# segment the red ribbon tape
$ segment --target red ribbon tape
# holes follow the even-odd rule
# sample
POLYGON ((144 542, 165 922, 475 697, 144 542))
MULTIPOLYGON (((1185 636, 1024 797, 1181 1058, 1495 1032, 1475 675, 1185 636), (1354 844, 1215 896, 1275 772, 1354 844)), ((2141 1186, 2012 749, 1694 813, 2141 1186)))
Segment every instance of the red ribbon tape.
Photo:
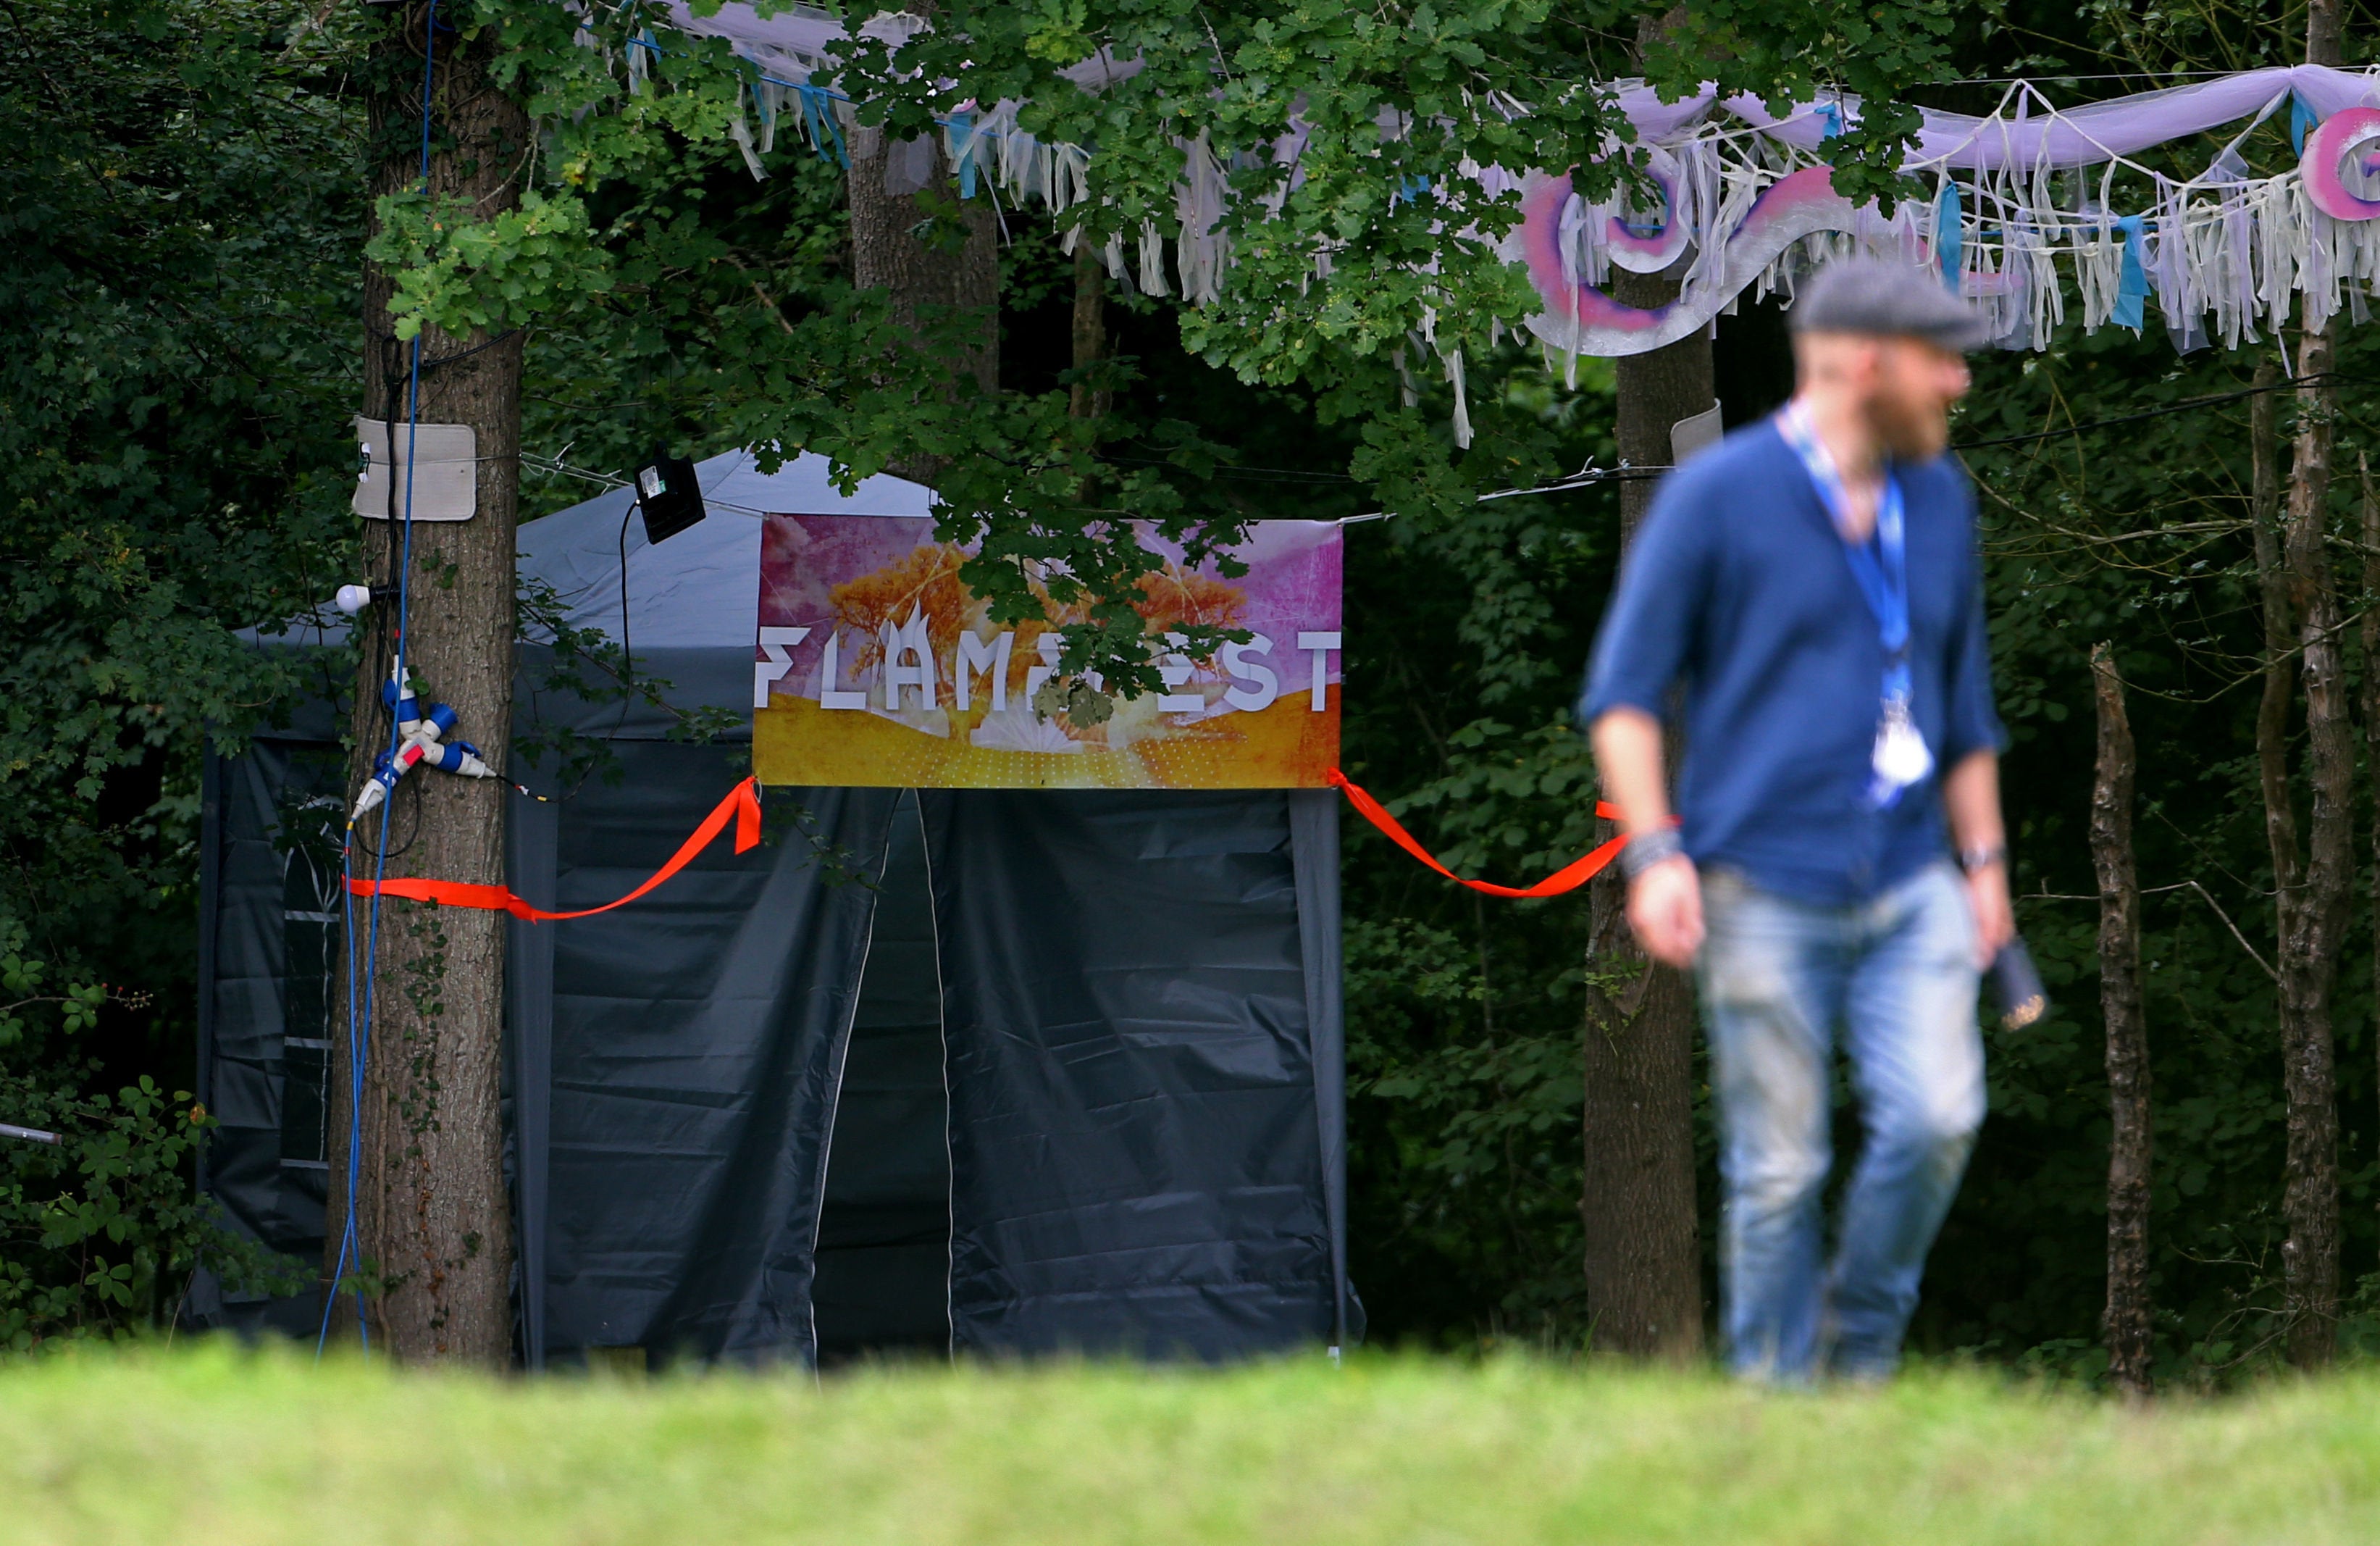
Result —
MULTIPOLYGON (((1490 895, 1508 898, 1541 898, 1563 895, 1585 883, 1615 858, 1626 843, 1626 835, 1616 836, 1532 887, 1514 888, 1457 876, 1418 843, 1378 800, 1335 768, 1328 775, 1329 784, 1342 790, 1355 810, 1389 838, 1431 870, 1467 887, 1490 895)), ((1620 813, 1614 806, 1597 801, 1596 815, 1608 820, 1618 820, 1620 813)))
MULTIPOLYGON (((586 918, 639 900, 679 872, 735 820, 736 826, 735 852, 747 852, 759 842, 760 810, 754 779, 738 783, 662 868, 631 893, 599 907, 561 913, 537 908, 504 886, 420 879, 348 880, 346 888, 356 895, 381 895, 448 906, 503 911, 532 922, 586 918)), ((1375 798, 1334 767, 1327 782, 1342 791, 1356 810, 1396 845, 1436 872, 1480 893, 1505 898, 1544 898, 1563 895, 1584 885, 1615 858, 1627 840, 1618 835, 1533 886, 1519 889, 1458 876, 1430 853, 1375 798)), ((1595 811, 1599 818, 1617 820, 1617 809, 1598 800, 1595 811)))
POLYGON ((455 907, 501 910, 531 922, 583 918, 612 910, 641 898, 674 876, 723 831, 732 817, 736 826, 735 851, 741 854, 759 845, 761 814, 754 778, 737 784, 661 869, 629 894, 601 907, 577 911, 557 912, 537 908, 504 886, 416 879, 399 879, 376 882, 349 879, 346 889, 358 895, 382 895, 455 907))

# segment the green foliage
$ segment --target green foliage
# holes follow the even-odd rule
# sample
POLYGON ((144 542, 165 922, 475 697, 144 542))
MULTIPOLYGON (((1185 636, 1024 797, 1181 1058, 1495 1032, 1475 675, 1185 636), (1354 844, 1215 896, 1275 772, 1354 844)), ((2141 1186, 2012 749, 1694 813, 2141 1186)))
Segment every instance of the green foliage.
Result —
POLYGON ((147 1077, 110 1096, 65 1097, 54 1078, 0 1071, 0 1100, 18 1125, 61 1132, 56 1147, 9 1141, 0 1151, 0 1349, 18 1352, 65 1342, 127 1337, 170 1318, 197 1268, 209 1265, 235 1285, 296 1292, 309 1274, 226 1228, 212 1200, 194 1194, 188 1171, 213 1121, 185 1090, 168 1096, 147 1077))
MULTIPOLYGON (((1160 0, 949 6, 897 49, 876 33, 856 34, 827 78, 865 124, 906 137, 973 102, 1024 101, 1024 125, 1045 140, 1091 147, 1087 200, 1057 219, 1095 243, 1182 234, 1175 189, 1194 140, 1221 158, 1232 193, 1220 229, 1232 256, 1216 300, 1178 313, 1183 346, 1245 382, 1315 389, 1323 420, 1362 423, 1369 455, 1350 469, 1399 509, 1450 516, 1512 465, 1479 454, 1458 457, 1398 408, 1404 379, 1432 349, 1480 365, 1536 304, 1524 277, 1496 249, 1519 216, 1516 193, 1488 193, 1476 167, 1577 166, 1596 192, 1620 174, 1601 150, 1633 135, 1597 82, 1626 72, 1626 34, 1661 7, 1617 0, 1559 10, 1540 0, 1357 9, 1291 0, 1214 7, 1160 0), (1062 72, 1101 51, 1141 67, 1092 92, 1062 72), (1295 136, 1294 164, 1273 152, 1295 136)), ((545 127, 538 189, 517 213, 470 224, 461 212, 384 199, 373 256, 395 267, 402 330, 426 318, 485 328, 577 317, 608 294, 624 309, 659 298, 702 351, 689 417, 732 443, 823 452, 851 479, 892 466, 935 465, 941 537, 980 544, 966 577, 1003 620, 1039 615, 1045 587, 1066 622, 1063 673, 1045 705, 1099 716, 1111 695, 1160 690, 1157 651, 1130 603, 1158 563, 1137 534, 1151 530, 1198 555, 1232 545, 1243 528, 1206 497, 1217 452, 1169 415, 1070 418, 1065 388, 985 396, 962 367, 974 320, 925 318, 921 348, 888 325, 877 298, 851 294, 835 255, 686 192, 734 154, 758 76, 720 41, 671 34, 641 82, 625 67, 644 19, 635 7, 578 13, 524 0, 480 0, 462 30, 500 40, 499 68, 545 127), (1112 455, 1126 441, 1160 450, 1133 465, 1112 455)), ((1647 57, 1658 84, 1688 91, 1716 68, 1722 88, 1780 96, 1831 70, 1883 99, 1943 67, 1943 7, 1895 0, 1866 14, 1717 12, 1647 57)), ((1847 166, 1874 181, 1888 173, 1910 116, 1881 106, 1837 144, 1847 166)), ((804 156, 790 143, 753 164, 781 177, 804 156)), ((1203 658, 1226 636, 1194 626, 1183 646, 1203 658)))
POLYGON ((109 1004, 146 1008, 145 996, 90 981, 52 982, 49 964, 25 956, 28 931, 21 921, 0 918, 0 1112, 12 1125, 59 1134, 57 1145, 0 1138, 0 1350, 19 1352, 65 1341, 128 1336, 169 1317, 193 1272, 203 1263, 237 1285, 270 1285, 287 1293, 299 1285, 289 1267, 224 1225, 212 1202, 194 1194, 190 1175, 212 1120, 185 1090, 167 1096, 146 1073, 112 1096, 92 1090, 102 1062, 72 1051, 90 1039, 109 1004))
POLYGON ((1927 190, 1899 171, 1903 147, 1913 145, 1920 119, 1911 89, 1951 79, 1956 73, 1952 36, 1957 11, 1944 0, 1894 0, 1888 4, 1836 5, 1818 0, 1701 0, 1676 11, 1677 23, 1648 50, 1647 73, 1669 92, 1696 80, 1715 79, 1723 93, 1740 90, 1764 98, 1772 111, 1840 93, 1864 99, 1858 115, 1846 114, 1841 134, 1829 146, 1837 189, 1848 198, 1924 196, 1927 190))
POLYGON ((24 0, 0 30, 0 1119, 68 1131, 62 1154, 7 1144, 0 1173, 0 1344, 119 1331, 170 1307, 200 1255, 232 1248, 188 1191, 200 1128, 165 1109, 149 1076, 188 1064, 198 756, 210 728, 237 736, 293 689, 294 671, 241 641, 233 629, 304 610, 334 584, 355 454, 348 432, 360 208, 330 33, 305 31, 303 7, 263 2, 24 0))
MULTIPOLYGON (((1478 356, 1536 308, 1525 280, 1497 255, 1498 241, 1518 222, 1518 195, 1490 192, 1472 175, 1478 166, 1572 168, 1592 193, 1608 192, 1618 173, 1600 152, 1634 136, 1600 82, 1636 72, 1628 43, 1670 20, 1667 6, 1608 0, 1561 6, 1528 0, 1353 7, 1293 0, 1208 6, 1161 0, 1062 6, 940 6, 932 30, 894 48, 880 38, 856 39, 837 79, 868 121, 909 133, 968 100, 1024 102, 1023 126, 1046 140, 1094 147, 1084 228, 1098 238, 1136 239, 1145 221, 1175 237, 1185 143, 1198 142, 1225 164, 1234 198, 1222 218, 1233 262, 1217 301, 1184 315, 1184 344, 1245 381, 1347 383, 1375 412, 1396 384, 1387 358, 1423 335, 1458 340, 1478 356), (1138 72, 1087 90, 1062 72, 1103 49, 1138 72)), ((1825 81, 1868 92, 1879 106, 1836 146, 1846 165, 1889 175, 1914 115, 1881 105, 1947 69, 1948 7, 1938 0, 1896 1, 1849 13, 1818 6, 1681 7, 1675 31, 1646 52, 1643 73, 1672 96, 1706 82, 1781 100, 1825 81)))
POLYGON ((0 291, 13 336, 0 361, 0 487, 7 571, 0 620, 12 642, 0 674, 0 785, 30 831, 47 826, 51 791, 86 808, 111 773, 170 745, 190 746, 202 722, 236 723, 273 687, 273 668, 224 627, 308 604, 331 528, 316 489, 352 476, 353 454, 336 409, 348 352, 327 328, 287 326, 338 315, 352 290, 354 210, 345 165, 319 156, 326 104, 305 87, 310 61, 262 51, 271 9, 132 6, 122 13, 63 5, 27 7, 0 41, 10 53, 0 108, 22 132, 7 135, 0 291))
MULTIPOLYGON (((1587 931, 1585 893, 1548 902, 1496 901, 1448 885, 1353 821, 1346 838, 1351 1135, 1356 1278, 1381 1338, 1455 1342, 1513 1336, 1569 1343, 1583 1333, 1579 1236, 1582 982, 1587 931)), ((1479 504, 1349 529, 1344 765, 1457 871, 1515 884, 1536 880, 1599 843, 1589 761, 1567 718, 1590 640, 1594 599, 1608 590, 1616 559, 1616 501, 1609 489, 1479 504)), ((1544 481, 1546 469, 1612 458, 1610 375, 1589 371, 1577 393, 1508 353, 1481 373, 1475 455, 1501 455, 1516 485, 1544 481)), ((1393 444, 1374 438, 1371 466, 1392 467, 1393 444)), ((1429 463, 1407 449, 1408 476, 1422 482, 1429 463)))
MULTIPOLYGON (((1998 688, 2016 744, 2007 762, 2021 921, 2044 966, 2058 1012, 2039 1025, 1992 1040, 1993 1115, 1935 1271, 1934 1335, 2004 1352, 2088 1333, 2102 1274, 2106 1123, 2087 807, 2094 732, 2086 654, 2096 639, 2113 640, 2141 749, 2137 844, 2145 902, 2143 962, 2156 1112, 2152 1239, 2162 1357, 2168 1376, 2215 1378, 2270 1354, 2277 1328, 2283 1103, 2273 980, 2272 872, 2253 751, 2256 685, 2263 642, 2249 516, 2249 403, 2240 399, 2162 413, 2192 399, 2240 392, 2271 346, 2177 359, 2165 338, 2112 332, 1988 368, 1957 436, 1978 441, 2068 425, 2076 432, 1969 453, 1984 499, 1998 688)), ((2368 898, 2342 965, 2338 1014, 2346 1272, 2350 1283, 2380 1269, 2371 1203, 2379 1169, 2368 898)), ((2341 340, 2340 479, 2330 513, 2350 614, 2369 606, 2358 542, 2356 457, 2373 452, 2372 336, 2348 329, 2341 340)), ((2294 394, 2278 400, 2283 437, 2293 428, 2294 394)))
MULTIPOLYGON (((0 958, 0 992, 15 995, 14 1002, 0 1006, 0 1048, 22 1041, 28 1025, 23 1012, 36 1004, 57 1004, 61 1030, 68 1036, 95 1025, 108 993, 103 984, 75 983, 63 985, 59 993, 40 992, 50 969, 46 962, 13 954, 0 958)), ((3 924, 21 945, 23 928, 12 919, 3 924)))
POLYGON ((398 340, 412 340, 425 323, 459 335, 553 315, 611 288, 611 276, 591 244, 587 208, 576 200, 552 200, 532 188, 523 191, 518 207, 474 223, 466 201, 439 201, 417 190, 383 196, 376 204, 377 235, 365 246, 365 256, 395 274, 396 286, 389 306, 398 340))

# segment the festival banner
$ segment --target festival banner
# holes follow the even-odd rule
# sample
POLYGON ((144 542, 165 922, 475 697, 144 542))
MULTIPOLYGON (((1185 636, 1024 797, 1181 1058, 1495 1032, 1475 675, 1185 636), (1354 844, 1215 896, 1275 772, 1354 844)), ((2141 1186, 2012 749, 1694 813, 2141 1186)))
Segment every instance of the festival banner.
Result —
POLYGON ((1032 696, 1055 672, 1062 627, 1082 615, 1050 603, 1042 620, 999 627, 958 576, 970 549, 935 541, 930 518, 778 514, 763 520, 759 641, 756 645, 754 769, 763 785, 922 787, 1225 788, 1325 786, 1339 754, 1342 552, 1340 529, 1330 522, 1261 521, 1234 553, 1246 572, 1226 578, 1211 564, 1185 566, 1180 548, 1145 531, 1141 539, 1167 563, 1143 581, 1138 608, 1150 633, 1164 638, 1186 623, 1248 630, 1246 642, 1224 645, 1209 662, 1162 656, 1163 693, 1116 700, 1113 717, 1091 726, 1035 713, 1032 696))

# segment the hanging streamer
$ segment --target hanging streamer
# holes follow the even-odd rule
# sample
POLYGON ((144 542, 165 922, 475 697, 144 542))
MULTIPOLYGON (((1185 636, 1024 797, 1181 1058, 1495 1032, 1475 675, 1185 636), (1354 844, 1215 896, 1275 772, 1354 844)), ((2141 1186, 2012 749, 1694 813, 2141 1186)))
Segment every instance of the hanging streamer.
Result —
MULTIPOLYGON (((1761 99, 1709 88, 1670 103, 1637 82, 1612 83, 1613 103, 1634 128, 1633 142, 1672 165, 1668 210, 1624 233, 1627 248, 1676 245, 1693 253, 1678 300, 1651 311, 1617 305, 1600 286, 1616 204, 1573 204, 1566 175, 1467 163, 1427 193, 1457 201, 1456 177, 1492 195, 1520 189, 1526 218, 1504 241, 1505 256, 1526 263, 1546 306, 1529 325, 1543 345, 1565 358, 1639 354, 1700 330, 1746 295, 1790 298, 1811 266, 1860 250, 1937 270, 1992 316, 2003 347, 2044 348, 2064 318, 2064 267, 2084 292, 2083 326, 2138 325, 2153 298, 2178 348, 2244 341, 2290 314, 2318 323, 2345 308, 2360 318, 2380 281, 2380 201, 2362 196, 2377 163, 2362 126, 2380 106, 2380 71, 2301 65, 2262 68, 2066 109, 2029 81, 2011 82, 1988 114, 1923 110, 1906 169, 1940 178, 1932 211, 1906 205, 1893 214, 1835 196, 1825 159, 1831 142, 1861 121, 1861 99, 1838 91, 1772 113, 1761 99), (2143 228, 2117 240, 2107 177, 2094 209, 2077 189, 2072 209, 2055 199, 2055 174, 2102 165, 2137 181, 2143 228), (2136 157, 2149 148, 2244 121, 2246 126, 2207 171, 2183 177, 2136 157), (2300 164, 2252 177, 2235 152, 2247 133, 2286 105, 2300 164)), ((671 27, 723 40, 760 70, 763 85, 796 93, 813 146, 848 165, 837 118, 850 107, 836 92, 808 84, 812 71, 831 68, 846 23, 820 12, 758 18, 742 6, 700 17, 688 0, 663 0, 671 27)), ((1144 227, 1135 265, 1127 235, 1106 254, 1116 278, 1201 305, 1220 294, 1230 262, 1227 170, 1203 139, 1176 140, 1184 156, 1172 262, 1153 223, 1144 227)), ((943 121, 963 192, 989 175, 992 194, 1017 204, 1033 196, 1054 215, 1090 195, 1086 147, 1045 142, 1015 127, 1021 102, 972 103, 943 121)), ((1287 172, 1262 198, 1271 213, 1305 177, 1300 163, 1313 127, 1294 118, 1269 153, 1287 172)), ((639 27, 627 47, 631 92, 653 90, 660 46, 639 27)), ((1097 92, 1139 67, 1101 55, 1065 71, 1078 87, 1097 92)), ((1379 128, 1391 140, 1411 128, 1406 113, 1383 107, 1379 128)), ((1315 274, 1330 274, 1333 254, 1327 242, 1311 252, 1315 274)), ((1416 179, 1396 186, 1398 203, 1424 195, 1416 179)), ((1463 340, 1429 340, 1442 361, 1463 340)))
MULTIPOLYGON (((1354 809, 1392 842, 1430 869, 1467 887, 1488 895, 1519 899, 1543 898, 1563 895, 1585 884, 1615 859, 1627 842, 1625 835, 1615 837, 1532 887, 1515 888, 1460 877, 1428 852, 1379 802, 1335 768, 1327 775, 1330 785, 1342 790, 1354 809)), ((1595 811, 1600 819, 1618 820, 1617 809, 1598 800, 1595 811)))
POLYGON ((1963 242, 1963 224, 1960 190, 1957 183, 1946 178, 1938 197, 1936 225, 1936 249, 1944 283, 1954 294, 1960 289, 1963 242))
POLYGON ((2144 302, 2151 292, 2143 257, 2146 216, 2136 214, 2117 219, 2112 225, 2122 234, 2121 271, 2114 302, 2108 312, 2109 322, 2139 331, 2145 323, 2144 302))
POLYGON ((976 158, 976 132, 972 114, 953 111, 947 120, 949 154, 958 172, 962 199, 972 199, 977 195, 978 165, 976 158))
POLYGON ((747 89, 739 81, 735 118, 730 124, 729 132, 754 180, 765 180, 767 175, 763 167, 747 112, 747 89))
POLYGON ((755 780, 747 777, 730 792, 662 867, 632 892, 601 907, 575 911, 552 911, 538 908, 504 886, 421 879, 370 881, 348 879, 347 889, 358 895, 380 895, 446 906, 502 911, 531 922, 579 919, 613 910, 643 897, 676 875, 734 821, 735 824, 735 853, 745 853, 759 844, 761 817, 755 780))
POLYGON ((832 158, 847 169, 849 160, 831 96, 823 89, 803 82, 793 87, 798 97, 805 133, 820 159, 832 158))

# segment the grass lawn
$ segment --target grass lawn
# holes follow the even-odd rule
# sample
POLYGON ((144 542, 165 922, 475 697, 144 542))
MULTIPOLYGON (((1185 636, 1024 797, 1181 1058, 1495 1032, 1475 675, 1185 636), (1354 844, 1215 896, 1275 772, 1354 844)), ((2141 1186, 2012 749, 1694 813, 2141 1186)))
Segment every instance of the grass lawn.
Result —
POLYGON ((1918 1374, 1882 1393, 1784 1396, 1747 1393, 1712 1380, 1508 1361, 1485 1365, 1373 1357, 1335 1370, 1318 1358, 1215 1372, 1105 1367, 870 1372, 815 1382, 799 1375, 489 1382, 212 1348, 85 1355, 0 1366, 0 1540, 14 1546, 70 1542, 447 1543, 1055 1543, 1796 1542, 2380 1542, 2380 1378, 2359 1374, 2217 1400, 2168 1402, 2147 1413, 1966 1375, 1918 1374))

